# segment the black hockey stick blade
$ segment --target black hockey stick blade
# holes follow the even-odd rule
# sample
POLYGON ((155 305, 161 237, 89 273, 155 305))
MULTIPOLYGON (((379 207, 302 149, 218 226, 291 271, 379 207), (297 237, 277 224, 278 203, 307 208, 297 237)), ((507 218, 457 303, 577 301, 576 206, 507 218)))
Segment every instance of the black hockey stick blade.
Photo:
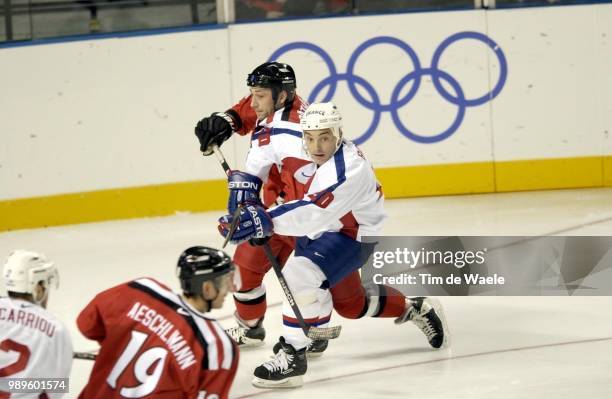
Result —
POLYGON ((97 353, 89 352, 74 352, 73 354, 73 358, 76 359, 90 360, 94 360, 95 362, 97 355, 97 353))
POLYGON ((314 340, 326 340, 333 339, 337 338, 340 334, 342 326, 339 325, 337 326, 323 328, 317 327, 309 327, 307 336, 311 339, 314 340))

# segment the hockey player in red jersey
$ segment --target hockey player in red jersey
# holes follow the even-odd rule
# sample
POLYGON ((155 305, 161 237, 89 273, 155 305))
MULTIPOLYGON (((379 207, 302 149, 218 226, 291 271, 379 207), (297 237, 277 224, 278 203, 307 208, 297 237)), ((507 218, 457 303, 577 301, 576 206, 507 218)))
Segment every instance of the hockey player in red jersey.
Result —
POLYGON ((152 278, 140 278, 109 289, 99 294, 82 310, 77 319, 78 329, 88 338, 99 342, 100 349, 87 384, 79 396, 84 399, 95 398, 191 398, 196 399, 227 398, 237 369, 239 355, 237 346, 214 319, 207 317, 205 313, 212 309, 221 307, 231 284, 233 265, 228 255, 220 250, 199 246, 186 249, 180 256, 177 265, 177 273, 183 293, 176 293, 152 278))
MULTIPOLYGON (((307 107, 304 101, 296 92, 296 78, 292 67, 286 64, 275 62, 267 62, 257 67, 247 76, 247 84, 251 93, 225 112, 216 112, 198 122, 195 131, 200 143, 200 148, 204 155, 212 155, 212 144, 220 145, 233 134, 246 135, 252 134, 251 139, 263 144, 270 139, 270 133, 281 131, 301 137, 301 130, 299 126, 299 114, 307 107)), ((271 267, 262 249, 243 243, 237 247, 233 260, 237 267, 237 291, 233 294, 236 307, 235 315, 238 326, 227 330, 239 345, 254 346, 262 344, 265 336, 263 321, 267 306, 265 286, 262 282, 265 274, 271 267)), ((302 192, 296 192, 292 174, 288 168, 280 169, 274 166, 266 170, 266 181, 265 186, 260 178, 237 173, 229 184, 237 186, 245 182, 254 185, 255 189, 244 193, 245 197, 236 199, 227 206, 233 209, 237 202, 252 200, 260 201, 259 193, 263 185, 263 203, 268 207, 279 201, 290 200, 301 197, 302 192)), ((273 252, 281 264, 285 263, 294 248, 294 238, 278 235, 274 235, 269 242, 273 252)), ((286 161, 301 165, 310 164, 308 160, 296 158, 286 161)), ((326 343, 322 342, 320 348, 326 343)))

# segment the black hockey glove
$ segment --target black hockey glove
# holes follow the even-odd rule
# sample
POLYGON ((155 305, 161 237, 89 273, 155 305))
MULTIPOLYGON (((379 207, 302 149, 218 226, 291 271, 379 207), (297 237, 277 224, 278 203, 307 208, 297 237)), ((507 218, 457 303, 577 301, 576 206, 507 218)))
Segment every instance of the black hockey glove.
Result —
POLYGON ((234 121, 231 116, 226 113, 216 112, 198 122, 195 128, 195 134, 198 138, 200 145, 200 149, 204 155, 211 155, 213 151, 211 146, 215 143, 218 147, 231 136, 234 131, 234 121))

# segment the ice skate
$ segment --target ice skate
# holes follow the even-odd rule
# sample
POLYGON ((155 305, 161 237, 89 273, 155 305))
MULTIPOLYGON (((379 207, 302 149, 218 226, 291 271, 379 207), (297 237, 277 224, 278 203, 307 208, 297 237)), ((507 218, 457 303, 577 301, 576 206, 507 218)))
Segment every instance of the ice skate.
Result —
MULTIPOLYGON (((329 340, 312 340, 310 344, 306 348, 306 352, 307 358, 314 358, 322 356, 324 351, 327 349, 329 340)), ((273 350, 275 354, 279 351, 281 347, 281 343, 279 342, 274 345, 273 350)))
POLYGON ((307 346, 306 350, 306 354, 308 358, 314 358, 322 356, 324 351, 327 349, 329 340, 314 340, 307 346))
POLYGON ((274 346, 275 353, 270 360, 257 367, 254 372, 255 377, 252 382, 255 387, 264 388, 293 388, 303 386, 303 381, 302 376, 306 373, 307 367, 306 348, 296 351, 292 345, 286 343, 283 337, 281 337, 278 344, 274 346))
POLYGON ((412 298, 406 298, 407 306, 407 310, 399 317, 395 320, 395 324, 402 324, 409 320, 411 321, 424 333, 432 347, 437 349, 439 348, 448 347, 450 341, 444 313, 441 304, 435 299, 427 297, 416 297, 412 298))
POLYGON ((263 346, 265 337, 265 330, 263 326, 263 318, 259 320, 256 326, 250 327, 236 315, 236 318, 238 325, 228 329, 226 331, 235 342, 242 348, 263 346))

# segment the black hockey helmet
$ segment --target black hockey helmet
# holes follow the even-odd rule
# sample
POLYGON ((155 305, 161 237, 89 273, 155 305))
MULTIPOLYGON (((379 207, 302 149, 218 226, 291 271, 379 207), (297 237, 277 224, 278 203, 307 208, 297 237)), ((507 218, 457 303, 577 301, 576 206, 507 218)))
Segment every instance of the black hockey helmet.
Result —
POLYGON ((262 87, 271 88, 273 91, 273 99, 276 101, 281 90, 287 91, 289 102, 293 99, 296 88, 296 78, 293 68, 288 64, 276 62, 267 62, 260 65, 251 72, 247 77, 247 85, 251 87, 262 87))
POLYGON ((223 251, 212 248, 201 246, 194 246, 187 249, 180 255, 177 265, 177 275, 179 278, 183 292, 188 295, 202 295, 201 287, 204 281, 212 280, 220 276, 228 273, 234 270, 234 266, 229 256, 223 251))

